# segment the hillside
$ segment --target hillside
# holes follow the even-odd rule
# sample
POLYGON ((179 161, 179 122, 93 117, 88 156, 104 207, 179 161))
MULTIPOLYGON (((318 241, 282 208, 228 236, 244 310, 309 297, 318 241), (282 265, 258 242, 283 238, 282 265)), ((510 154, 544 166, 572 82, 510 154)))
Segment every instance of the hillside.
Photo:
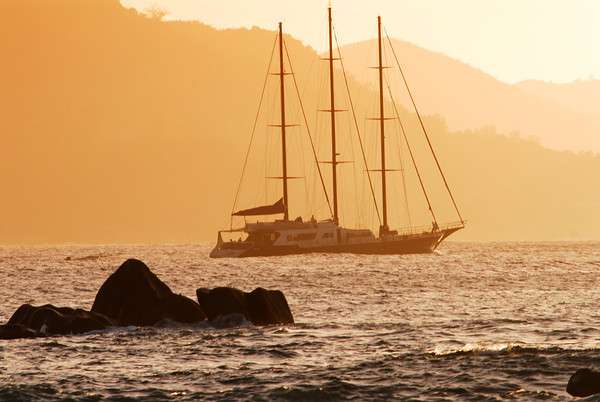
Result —
MULTIPOLYGON (((0 178, 2 182, 0 244, 39 243, 195 242, 213 240, 218 229, 226 226, 258 99, 274 33, 257 29, 217 30, 199 23, 159 21, 122 8, 117 0, 56 0, 50 3, 31 0, 8 0, 0 3, 0 88, 0 136, 0 178)), ((456 239, 485 240, 540 240, 600 238, 600 189, 596 187, 600 157, 548 150, 533 142, 498 134, 493 129, 450 132, 440 118, 425 119, 469 225, 456 239)), ((537 125, 537 114, 529 111, 511 90, 479 73, 480 85, 498 93, 495 100, 475 100, 481 125, 488 125, 500 110, 505 117, 537 125), (505 105, 506 99, 516 102, 514 107, 505 105)), ((309 88, 311 70, 319 63, 317 53, 293 39, 287 39, 300 87, 309 88)), ((448 120, 451 127, 469 126, 450 113, 456 105, 463 112, 470 110, 443 88, 439 89, 438 105, 450 108, 448 120)), ((307 88, 303 97, 310 114, 324 103, 321 92, 307 88)), ((351 82, 354 91, 363 99, 374 95, 368 87, 351 82)), ((418 99, 434 103, 432 96, 416 83, 418 99)), ((418 135, 414 117, 402 112, 413 135, 418 135)), ((459 80, 452 66, 442 70, 448 81, 459 80)), ((549 137, 559 144, 560 138, 548 122, 549 137)), ((529 134, 546 134, 540 128, 523 130, 529 134)), ((364 108, 358 111, 361 121, 370 111, 364 108)), ((427 67, 420 67, 424 76, 432 77, 427 67)), ((499 123, 499 131, 510 130, 499 123)), ((420 75, 409 69, 411 78, 420 75)))
MULTIPOLYGON (((589 151, 600 152, 600 123, 598 103, 600 89, 597 84, 545 85, 551 89, 544 90, 531 83, 512 85, 506 84, 479 70, 442 54, 431 52, 406 42, 394 39, 393 44, 420 106, 425 113, 443 115, 451 130, 477 129, 481 127, 493 126, 502 132, 517 132, 524 137, 534 136, 545 146, 560 150, 589 151), (590 116, 589 111, 596 111, 596 117, 590 116)), ((375 41, 367 41, 342 47, 349 71, 361 82, 373 84, 376 77, 372 70, 365 68, 376 61, 375 41)), ((392 53, 387 49, 386 57, 388 66, 395 65, 392 53)), ((400 88, 398 84, 394 89, 400 95, 400 88)))
POLYGON ((516 84, 517 87, 531 95, 548 99, 572 110, 588 114, 590 118, 600 120, 600 80, 581 80, 570 83, 551 83, 542 81, 528 80, 516 84))

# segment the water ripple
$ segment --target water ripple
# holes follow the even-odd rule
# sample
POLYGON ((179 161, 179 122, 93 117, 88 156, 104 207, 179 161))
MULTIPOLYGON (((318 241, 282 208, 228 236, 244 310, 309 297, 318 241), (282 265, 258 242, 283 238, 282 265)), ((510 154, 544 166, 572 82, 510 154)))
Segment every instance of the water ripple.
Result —
POLYGON ((290 256, 278 259, 212 260, 206 257, 209 246, 100 246, 0 247, 0 269, 3 285, 0 289, 0 320, 6 321, 20 304, 28 303, 90 308, 97 290, 104 280, 127 256, 143 259, 176 292, 194 298, 197 287, 234 286, 248 291, 258 286, 283 290, 294 313, 297 325, 259 328, 232 316, 217 325, 181 325, 167 321, 154 328, 113 328, 86 334, 4 342, 0 343, 0 400, 178 400, 403 400, 422 401, 567 400, 564 388, 571 372, 581 367, 600 367, 599 287, 595 286, 600 258, 600 246, 596 243, 491 243, 487 244, 447 243, 439 253, 422 256, 330 256, 318 255, 290 256))

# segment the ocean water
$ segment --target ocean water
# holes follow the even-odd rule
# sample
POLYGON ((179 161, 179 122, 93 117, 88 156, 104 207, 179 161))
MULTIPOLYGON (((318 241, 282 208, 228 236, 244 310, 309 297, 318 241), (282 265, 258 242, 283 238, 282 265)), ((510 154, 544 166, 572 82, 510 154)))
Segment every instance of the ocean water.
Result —
POLYGON ((0 342, 0 400, 208 400, 401 400, 422 401, 569 400, 564 387, 576 368, 600 365, 600 243, 477 244, 473 243, 445 243, 435 255, 399 256, 307 255, 276 258, 213 260, 206 257, 211 245, 0 247, 0 321, 5 322, 19 305, 26 303, 90 308, 98 288, 109 274, 129 257, 140 258, 175 291, 194 298, 197 287, 234 286, 248 291, 258 286, 280 289, 286 294, 297 324, 290 326, 255 327, 247 324, 223 328, 201 325, 152 328, 126 327, 80 335, 0 342))

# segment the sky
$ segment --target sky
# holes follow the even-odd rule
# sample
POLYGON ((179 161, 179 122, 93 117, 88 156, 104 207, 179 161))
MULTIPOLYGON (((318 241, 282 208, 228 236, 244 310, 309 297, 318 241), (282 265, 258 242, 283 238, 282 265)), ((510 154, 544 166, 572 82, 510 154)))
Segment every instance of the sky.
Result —
MULTIPOLYGON (((580 79, 600 78, 600 1, 596 0, 338 0, 333 2, 334 20, 341 44, 352 43, 376 37, 376 15, 381 14, 386 28, 391 36, 411 42, 427 49, 443 53, 484 71, 505 82, 512 83, 529 79, 557 82, 568 82, 580 79)), ((169 19, 198 20, 218 28, 247 27, 254 26, 274 30, 278 21, 283 21, 286 32, 321 52, 326 48, 326 8, 329 0, 120 0, 123 5, 141 10, 156 7, 169 13, 169 19)))

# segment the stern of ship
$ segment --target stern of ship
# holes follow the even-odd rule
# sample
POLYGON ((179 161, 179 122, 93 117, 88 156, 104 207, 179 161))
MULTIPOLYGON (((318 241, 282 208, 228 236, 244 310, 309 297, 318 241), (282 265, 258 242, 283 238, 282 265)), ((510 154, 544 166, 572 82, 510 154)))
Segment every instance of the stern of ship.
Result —
POLYGON ((220 230, 218 233, 217 242, 215 246, 212 250, 209 255, 210 258, 235 258, 243 256, 248 250, 252 248, 252 244, 246 241, 224 241, 222 236, 222 232, 220 230))

